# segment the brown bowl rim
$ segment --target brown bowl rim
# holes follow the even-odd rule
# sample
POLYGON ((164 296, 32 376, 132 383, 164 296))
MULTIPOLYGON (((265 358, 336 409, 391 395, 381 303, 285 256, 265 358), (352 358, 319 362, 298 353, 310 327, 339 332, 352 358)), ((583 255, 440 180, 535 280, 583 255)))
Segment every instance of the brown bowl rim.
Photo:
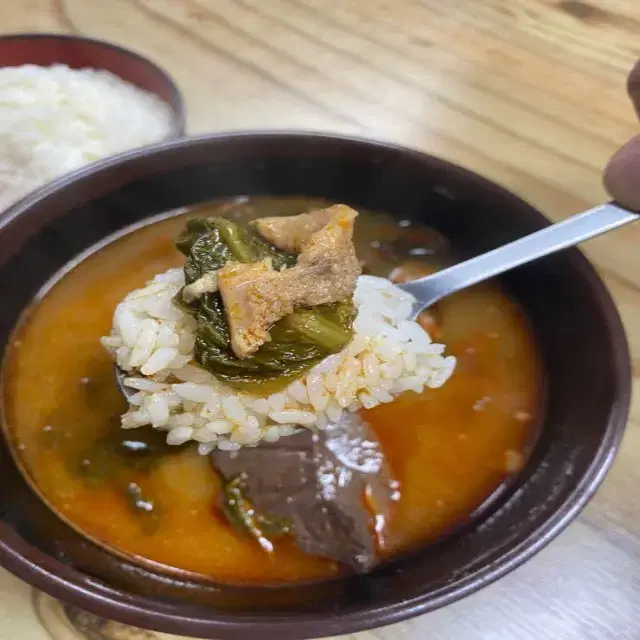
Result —
MULTIPOLYGON (((159 76, 169 89, 170 100, 166 101, 171 109, 172 115, 171 123, 172 129, 165 140, 184 137, 186 129, 186 107, 182 93, 173 77, 161 66, 142 54, 121 45, 106 40, 81 35, 44 32, 26 32, 22 33, 6 34, 0 35, 0 48, 4 42, 23 40, 56 40, 68 42, 79 42, 89 45, 109 49, 127 57, 135 59, 148 66, 151 71, 159 76)), ((7 66, 0 64, 0 68, 7 66)), ((93 67, 100 69, 104 67, 93 67)))
MULTIPOLYGON (((612 347, 616 392, 600 444, 588 468, 577 485, 554 513, 517 545, 505 552, 499 560, 437 592, 380 606, 373 605, 335 617, 318 614, 266 616, 258 614, 240 617, 221 612, 213 619, 181 614, 177 606, 170 611, 150 610, 144 603, 154 601, 140 596, 127 597, 127 601, 119 600, 115 590, 108 595, 75 582, 73 569, 27 543, 4 523, 0 521, 0 565, 28 583, 54 597, 100 616, 131 625, 168 633, 204 638, 253 639, 258 628, 265 638, 296 639, 346 634, 396 623, 429 612, 463 598, 496 581, 534 556, 569 525, 593 496, 609 470, 622 440, 630 408, 632 375, 631 362, 625 330, 610 293, 593 266, 578 249, 566 250, 574 266, 591 290, 605 318, 612 347)), ((81 182, 99 172, 152 156, 218 141, 250 139, 275 142, 286 140, 320 141, 337 145, 354 145, 369 148, 371 152, 385 150, 419 161, 428 160, 431 166, 454 172, 465 180, 497 193, 539 223, 550 223, 540 211, 509 190, 474 172, 420 150, 393 143, 363 137, 312 131, 252 130, 201 135, 157 143, 109 157, 65 175, 33 192, 0 214, 0 228, 38 202, 81 182)))

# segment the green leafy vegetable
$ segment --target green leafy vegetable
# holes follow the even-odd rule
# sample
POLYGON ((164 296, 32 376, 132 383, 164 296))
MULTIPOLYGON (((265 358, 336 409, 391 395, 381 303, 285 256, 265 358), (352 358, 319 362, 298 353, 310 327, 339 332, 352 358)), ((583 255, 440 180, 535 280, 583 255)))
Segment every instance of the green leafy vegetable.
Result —
POLYGON ((186 228, 177 241, 177 248, 188 257, 184 266, 184 271, 187 284, 191 283, 199 278, 207 272, 218 269, 233 257, 229 247, 221 241, 220 233, 217 227, 209 225, 209 221, 196 219, 188 221, 186 228))
POLYGON ((270 517, 257 513, 253 504, 246 496, 247 490, 247 477, 245 473, 240 473, 226 484, 224 488, 224 498, 223 509, 229 520, 237 527, 243 530, 262 545, 266 550, 271 551, 272 547, 269 538, 286 535, 291 532, 291 523, 284 518, 270 517))
POLYGON ((254 262, 271 257, 273 267, 278 270, 286 266, 293 266, 296 262, 296 256, 279 251, 244 227, 224 218, 212 218, 208 219, 192 219, 188 221, 185 229, 178 239, 176 246, 187 258, 184 269, 187 285, 209 272, 222 268, 228 260, 244 263, 254 262))
POLYGON ((130 482, 127 486, 125 493, 130 507, 135 514, 141 517, 141 527, 144 534, 151 535, 156 531, 160 523, 160 516, 158 504, 152 499, 145 495, 141 487, 136 482, 130 482))
POLYGON ((160 501, 157 497, 145 494, 138 482, 148 475, 164 457, 176 455, 187 446, 175 447, 166 443, 166 434, 150 427, 144 427, 133 431, 123 430, 114 424, 106 435, 97 439, 86 448, 67 459, 67 468, 70 473, 81 478, 88 487, 97 487, 110 486, 123 496, 138 519, 142 533, 149 536, 156 531, 162 517, 162 511, 160 501))
POLYGON ((131 475, 131 472, 145 474, 151 472, 164 456, 175 455, 184 448, 166 444, 166 434, 159 430, 148 427, 132 430, 123 430, 115 423, 110 431, 70 458, 68 468, 73 475, 79 475, 91 486, 126 475, 131 475))
MULTIPOLYGON (((271 340, 263 345, 256 353, 245 359, 237 358, 231 348, 229 331, 224 307, 219 293, 208 293, 189 304, 184 303, 181 291, 174 302, 197 319, 195 356, 200 365, 233 387, 259 394, 268 394, 282 389, 328 355, 340 351, 351 339, 355 309, 352 300, 306 309, 298 309, 273 325, 270 331, 271 340)), ((190 284, 208 272, 219 269, 229 260, 246 263, 270 258, 275 269, 293 266, 297 257, 275 249, 250 230, 224 218, 191 219, 175 245, 187 257, 184 268, 186 283, 190 284)))

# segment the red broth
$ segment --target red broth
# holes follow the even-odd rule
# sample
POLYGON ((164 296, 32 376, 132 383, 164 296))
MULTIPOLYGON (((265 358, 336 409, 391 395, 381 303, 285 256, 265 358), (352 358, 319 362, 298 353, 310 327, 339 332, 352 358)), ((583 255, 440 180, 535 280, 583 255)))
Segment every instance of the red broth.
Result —
MULTIPOLYGON (((330 561, 305 555, 289 540, 280 540, 272 554, 264 553, 256 542, 234 530, 218 509, 221 485, 209 462, 188 446, 177 449, 160 445, 151 465, 132 465, 105 458, 102 462, 109 471, 97 481, 82 474, 86 451, 98 451, 104 438, 122 437, 117 416, 127 408, 114 383, 112 362, 99 343, 100 336, 109 334, 113 311, 119 300, 159 272, 183 263, 173 244, 185 220, 176 216, 136 230, 98 250, 65 275, 27 312, 13 338, 3 369, 3 398, 6 427, 17 461, 45 501, 75 528, 117 553, 224 582, 261 584, 326 579, 339 573, 340 567, 330 561), (133 509, 124 489, 132 483, 158 498, 158 508, 149 519, 133 509)), ((526 462, 534 443, 541 375, 538 353, 527 322, 517 305, 494 284, 479 286, 446 299, 423 322, 459 361, 456 371, 446 386, 419 395, 409 392, 394 402, 362 413, 380 438, 395 478, 399 481, 401 497, 383 531, 383 551, 388 557, 436 539, 468 520, 473 512, 526 462)), ((356 243, 369 271, 384 276, 403 263, 402 275, 415 277, 449 261, 444 240, 428 229, 410 229, 378 214, 363 214, 359 219, 356 243)), ((207 213, 245 218, 309 210, 317 201, 256 199, 209 206, 207 213)), ((163 434, 151 434, 155 446, 163 434)))

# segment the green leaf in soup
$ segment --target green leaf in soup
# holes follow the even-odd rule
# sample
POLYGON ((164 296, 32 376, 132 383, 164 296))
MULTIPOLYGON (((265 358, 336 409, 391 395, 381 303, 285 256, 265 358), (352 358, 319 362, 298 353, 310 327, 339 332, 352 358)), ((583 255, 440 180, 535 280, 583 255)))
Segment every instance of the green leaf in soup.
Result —
POLYGON ((229 385, 242 390, 260 395, 279 391, 327 356, 339 351, 347 345, 353 335, 351 326, 355 313, 351 301, 339 303, 340 310, 336 309, 336 305, 324 305, 312 310, 305 309, 295 312, 276 323, 271 331, 271 341, 266 343, 252 356, 241 360, 235 357, 230 348, 221 346, 206 329, 198 331, 196 342, 196 358, 201 365, 229 385))
POLYGON ((338 351, 348 344, 352 334, 348 320, 349 316, 343 316, 330 305, 326 305, 314 309, 300 310, 282 319, 282 323, 311 342, 315 342, 330 353, 338 351))
POLYGON ((253 504, 247 497, 247 481, 246 474, 241 473, 229 481, 224 488, 223 511, 231 523, 239 529, 244 531, 260 544, 267 551, 272 551, 270 537, 280 537, 291 533, 291 524, 288 520, 257 513, 253 504))
POLYGON ((188 285, 201 277, 206 273, 220 269, 225 263, 233 258, 233 254, 227 245, 222 241, 218 228, 206 220, 201 224, 193 225, 192 230, 186 229, 178 240, 177 245, 181 250, 189 248, 184 267, 185 279, 188 285))
MULTIPOLYGON (((205 294, 190 304, 185 304, 179 293, 175 303, 197 319, 195 358, 201 366, 232 387, 260 395, 266 395, 280 390, 302 375, 322 359, 344 348, 353 336, 352 326, 355 310, 352 300, 306 309, 298 309, 273 325, 270 331, 271 340, 263 345, 257 352, 244 359, 237 358, 232 350, 226 314, 219 292, 205 294)), ((225 218, 191 219, 177 241, 177 246, 187 257, 184 268, 186 282, 191 283, 210 271, 220 269, 229 260, 246 263, 270 258, 275 269, 294 266, 297 256, 277 250, 250 230, 225 218)))
POLYGON ((166 444, 166 433, 148 426, 130 431, 117 428, 110 428, 104 436, 98 438, 76 454, 65 459, 66 468, 71 475, 79 477, 87 488, 101 488, 108 487, 124 497, 140 525, 142 533, 149 536, 156 531, 162 517, 162 508, 158 497, 143 491, 138 483, 152 472, 163 459, 180 454, 188 445, 175 446, 166 444))
POLYGON ((146 494, 138 484, 134 482, 129 482, 124 491, 125 496, 130 509, 139 519, 142 533, 146 535, 151 535, 156 532, 161 520, 161 511, 160 506, 157 500, 146 494))
POLYGON ((187 221, 184 229, 181 233, 176 242, 176 247, 187 257, 189 257, 195 242, 216 228, 209 219, 203 218, 192 218, 187 221))
POLYGON ((69 458, 67 467, 74 476, 80 476, 87 484, 94 485, 131 473, 148 473, 166 456, 175 455, 184 448, 166 444, 166 434, 151 427, 143 427, 132 431, 112 428, 103 436, 98 438, 82 450, 69 458))
POLYGON ((266 258, 271 258, 273 268, 277 270, 295 265, 296 261, 296 256, 277 250, 251 231, 226 219, 216 218, 215 225, 219 231, 222 241, 226 243, 234 257, 235 261, 243 263, 257 262, 266 258))

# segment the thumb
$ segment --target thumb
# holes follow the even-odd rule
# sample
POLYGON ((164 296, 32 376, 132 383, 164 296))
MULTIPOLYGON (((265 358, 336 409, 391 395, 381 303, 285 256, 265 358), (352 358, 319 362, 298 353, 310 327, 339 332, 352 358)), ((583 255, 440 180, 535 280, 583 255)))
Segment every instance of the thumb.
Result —
POLYGON ((640 119, 640 60, 638 60, 629 75, 627 81, 627 90, 635 109, 639 119, 640 119))
POLYGON ((640 212, 640 135, 637 135, 628 142, 618 151, 613 156, 606 167, 604 175, 604 183, 605 187, 612 197, 620 204, 632 210, 640 212))
MULTIPOLYGON (((605 187, 612 197, 622 205, 640 213, 640 136, 636 136, 623 146, 610 160, 604 172, 604 183, 605 187)), ((638 60, 629 75, 627 81, 627 90, 639 119, 640 117, 640 60, 638 60)))

